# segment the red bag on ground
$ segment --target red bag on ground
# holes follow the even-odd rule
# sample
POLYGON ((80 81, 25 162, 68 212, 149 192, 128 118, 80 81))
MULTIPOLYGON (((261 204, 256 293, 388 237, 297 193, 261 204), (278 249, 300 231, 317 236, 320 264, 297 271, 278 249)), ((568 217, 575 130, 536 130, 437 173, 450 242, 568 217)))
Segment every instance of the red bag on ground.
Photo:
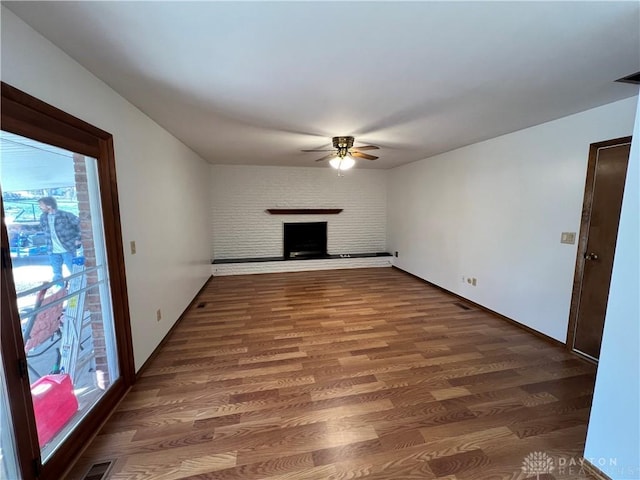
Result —
POLYGON ((78 402, 73 390, 73 386, 69 374, 53 374, 44 376, 31 385, 31 392, 36 421, 37 430, 40 448, 48 443, 65 425, 78 410, 78 402))

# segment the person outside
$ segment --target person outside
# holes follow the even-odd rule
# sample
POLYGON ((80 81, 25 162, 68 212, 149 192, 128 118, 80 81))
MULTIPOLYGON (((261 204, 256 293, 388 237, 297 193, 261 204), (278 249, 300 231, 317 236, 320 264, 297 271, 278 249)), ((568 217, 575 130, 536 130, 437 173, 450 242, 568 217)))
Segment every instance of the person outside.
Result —
POLYGON ((50 257, 50 261, 53 271, 53 282, 62 279, 62 266, 66 265, 67 269, 72 273, 72 263, 73 259, 76 255, 76 249, 81 246, 81 241, 79 219, 76 215, 66 211, 58 210, 56 200, 52 197, 43 197, 38 201, 42 214, 40 218, 40 226, 45 235, 47 250, 50 257))

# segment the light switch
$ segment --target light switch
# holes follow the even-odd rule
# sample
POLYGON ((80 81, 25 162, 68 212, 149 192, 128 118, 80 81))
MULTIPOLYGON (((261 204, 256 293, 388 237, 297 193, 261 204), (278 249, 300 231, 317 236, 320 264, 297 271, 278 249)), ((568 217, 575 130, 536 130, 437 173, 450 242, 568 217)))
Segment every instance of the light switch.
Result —
POLYGON ((135 241, 131 241, 130 244, 131 255, 136 254, 136 246, 135 241))
POLYGON ((574 232, 562 232, 561 237, 561 243, 566 244, 574 244, 575 242, 576 237, 576 233, 574 232))

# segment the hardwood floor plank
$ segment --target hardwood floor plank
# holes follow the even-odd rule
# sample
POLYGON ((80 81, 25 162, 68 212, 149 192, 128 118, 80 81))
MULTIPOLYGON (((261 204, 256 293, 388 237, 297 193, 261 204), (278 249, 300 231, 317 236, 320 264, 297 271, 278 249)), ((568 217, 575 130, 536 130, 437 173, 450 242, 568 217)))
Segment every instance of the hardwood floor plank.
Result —
MULTIPOLYGON (((68 480, 80 480, 92 462, 115 461, 110 479, 323 480, 355 479, 522 480, 528 478, 522 467, 526 454, 543 451, 557 459, 577 458, 583 451, 596 367, 476 306, 464 311, 458 304, 462 301, 397 270, 377 268, 213 278, 196 301, 205 306, 187 311, 129 393, 72 470, 68 480)), ((587 473, 554 471, 546 479, 590 479, 587 473)))
POLYGON ((186 477, 191 480, 263 480, 266 478, 290 473, 294 475, 292 478, 305 478, 300 476, 300 472, 305 472, 309 469, 314 467, 313 459, 310 454, 283 456, 270 459, 266 461, 240 465, 206 474, 202 474, 186 477))
POLYGON ((432 472, 438 477, 455 474, 457 476, 461 473, 467 470, 473 469, 490 464, 489 458, 480 448, 469 451, 448 456, 440 457, 429 461, 428 464, 432 472))
POLYGON ((469 390, 463 387, 450 387, 452 388, 436 389, 431 389, 430 394, 437 400, 444 400, 459 397, 467 396, 471 394, 469 390))
POLYGON ((302 425, 322 421, 342 421, 346 423, 352 417, 358 417, 350 424, 355 425, 360 424, 360 418, 369 413, 377 413, 390 411, 394 409, 394 405, 387 399, 360 403, 349 405, 344 405, 311 411, 307 411, 303 410, 285 415, 282 419, 282 426, 302 425))
POLYGON ((267 477, 265 477, 265 480, 297 480, 301 479, 310 480, 325 480, 334 476, 335 474, 335 467, 332 465, 325 465, 321 466, 305 468, 294 472, 267 477))
POLYGON ((353 428, 346 428, 340 424, 327 422, 321 424, 315 423, 299 427, 293 427, 286 429, 279 435, 273 435, 271 441, 249 448, 238 449, 238 463, 252 463, 265 460, 280 455, 282 451, 289 454, 310 453, 316 450, 334 446, 340 446, 379 438, 372 426, 364 425, 353 428), (287 435, 281 434, 289 430, 296 430, 296 435, 287 435))
POLYGON ((236 462, 236 452, 213 454, 208 453, 208 445, 197 445, 174 448, 171 451, 170 459, 164 451, 148 453, 141 453, 128 456, 125 461, 112 470, 111 478, 115 480, 123 479, 148 480, 174 480, 200 473, 210 472, 234 466, 236 462))

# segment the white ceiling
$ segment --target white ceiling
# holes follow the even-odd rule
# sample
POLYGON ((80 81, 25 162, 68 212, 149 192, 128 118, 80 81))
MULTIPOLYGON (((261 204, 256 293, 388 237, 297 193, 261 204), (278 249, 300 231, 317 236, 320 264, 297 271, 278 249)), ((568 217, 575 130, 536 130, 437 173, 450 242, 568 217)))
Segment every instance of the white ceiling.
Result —
POLYGON ((301 149, 326 148, 334 135, 355 135, 356 145, 379 144, 379 161, 357 161, 360 168, 389 168, 638 94, 638 86, 613 82, 640 70, 640 2, 110 2, 55 2, 3 2, 8 8, 211 163, 232 164, 319 166, 314 160, 323 154, 301 153, 301 149))

